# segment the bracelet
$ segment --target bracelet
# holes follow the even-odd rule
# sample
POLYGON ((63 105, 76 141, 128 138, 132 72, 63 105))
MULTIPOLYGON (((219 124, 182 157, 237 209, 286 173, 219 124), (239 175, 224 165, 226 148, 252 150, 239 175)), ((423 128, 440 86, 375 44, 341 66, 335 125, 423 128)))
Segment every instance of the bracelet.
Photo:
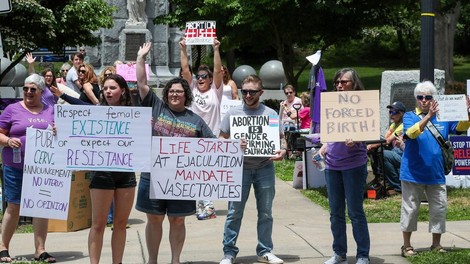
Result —
POLYGON ((288 113, 287 111, 287 116, 289 116, 293 113, 289 111, 288 113))
POLYGON ((7 142, 7 146, 10 146, 9 141, 10 143, 11 138, 8 138, 7 142))

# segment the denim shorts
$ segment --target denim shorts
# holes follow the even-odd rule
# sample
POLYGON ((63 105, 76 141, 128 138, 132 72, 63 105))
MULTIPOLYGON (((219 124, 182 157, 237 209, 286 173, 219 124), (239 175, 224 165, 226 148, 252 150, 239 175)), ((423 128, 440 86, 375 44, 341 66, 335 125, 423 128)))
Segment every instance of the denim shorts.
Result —
POLYGON ((4 193, 3 195, 5 202, 15 204, 20 204, 21 198, 22 185, 23 177, 23 169, 19 169, 14 167, 3 165, 3 175, 4 193))
POLYGON ((134 172, 100 171, 96 171, 91 178, 91 182, 89 186, 90 189, 101 189, 114 190, 120 188, 129 188, 134 187, 137 185, 136 181, 136 177, 134 172))
POLYGON ((193 215, 195 212, 196 205, 196 201, 192 200, 171 200, 149 199, 150 191, 150 179, 145 177, 140 177, 139 184, 136 206, 135 207, 137 210, 145 213, 159 215, 166 215, 174 217, 177 217, 193 215))

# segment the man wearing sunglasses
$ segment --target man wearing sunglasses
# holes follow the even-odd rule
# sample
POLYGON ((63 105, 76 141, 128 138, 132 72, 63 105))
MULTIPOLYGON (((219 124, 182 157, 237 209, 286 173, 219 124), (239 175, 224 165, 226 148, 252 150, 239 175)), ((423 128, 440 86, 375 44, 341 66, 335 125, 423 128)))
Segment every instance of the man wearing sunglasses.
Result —
MULTIPOLYGON (((271 253, 273 249, 272 234, 273 226, 272 207, 275 191, 275 174, 273 161, 283 159, 287 152, 286 148, 287 144, 284 138, 281 126, 280 131, 281 149, 276 151, 274 156, 270 157, 245 157, 243 165, 242 197, 240 202, 229 202, 224 231, 223 244, 224 257, 219 264, 230 264, 234 263, 239 250, 236 244, 240 229, 244 210, 252 184, 257 202, 258 219, 257 222, 257 234, 258 242, 256 248, 256 252, 258 256, 258 262, 269 263, 283 263, 283 260, 271 253)), ((260 97, 263 93, 261 78, 255 75, 249 75, 243 80, 241 92, 243 98, 244 104, 229 109, 227 113, 221 121, 219 138, 230 139, 230 115, 238 116, 240 115, 255 116, 278 115, 275 111, 260 103, 260 97)), ((247 146, 247 141, 242 139, 242 148, 247 146)))
MULTIPOLYGON (((401 183, 399 179, 400 173, 401 158, 403 153, 403 141, 402 137, 403 131, 403 116, 406 111, 405 105, 401 101, 397 101, 387 106, 391 123, 388 130, 384 136, 386 142, 384 143, 385 147, 383 150, 384 166, 383 171, 385 179, 387 182, 387 195, 395 195, 401 193, 401 183)), ((380 144, 369 144, 367 148, 372 157, 372 165, 373 171, 377 176, 378 164, 378 154, 377 150, 380 146, 380 144)))

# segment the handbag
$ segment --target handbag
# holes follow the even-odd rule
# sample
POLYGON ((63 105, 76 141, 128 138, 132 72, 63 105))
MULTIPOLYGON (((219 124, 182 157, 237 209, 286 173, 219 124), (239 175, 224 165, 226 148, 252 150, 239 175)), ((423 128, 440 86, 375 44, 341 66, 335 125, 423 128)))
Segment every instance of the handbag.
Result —
MULTIPOLYGON (((431 121, 429 121, 425 127, 429 130, 440 146, 443 157, 444 165, 444 169, 445 175, 449 174, 452 171, 454 163, 454 150, 450 141, 446 141, 431 121)), ((420 118, 422 118, 422 115, 419 115, 420 118)))

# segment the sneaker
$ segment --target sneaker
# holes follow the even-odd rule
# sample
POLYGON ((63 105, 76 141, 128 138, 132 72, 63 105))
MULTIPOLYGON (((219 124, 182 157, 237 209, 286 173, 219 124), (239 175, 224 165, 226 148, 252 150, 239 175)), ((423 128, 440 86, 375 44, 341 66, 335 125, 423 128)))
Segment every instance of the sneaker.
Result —
POLYGON ((262 256, 258 256, 258 262, 273 264, 279 264, 284 263, 283 260, 274 255, 273 253, 269 252, 267 253, 266 253, 262 256))
POLYGON ((348 264, 346 256, 340 256, 336 254, 334 254, 330 259, 323 263, 326 264, 348 264))
POLYGON ((205 206, 207 207, 199 208, 198 207, 198 212, 196 215, 198 220, 206 220, 216 218, 216 212, 213 206, 205 206))
POLYGON ((356 264, 369 264, 370 262, 371 261, 367 258, 358 258, 356 262, 356 264))
POLYGON ((229 255, 225 255, 222 260, 221 260, 219 264, 233 264, 235 262, 235 258, 233 256, 229 255))

